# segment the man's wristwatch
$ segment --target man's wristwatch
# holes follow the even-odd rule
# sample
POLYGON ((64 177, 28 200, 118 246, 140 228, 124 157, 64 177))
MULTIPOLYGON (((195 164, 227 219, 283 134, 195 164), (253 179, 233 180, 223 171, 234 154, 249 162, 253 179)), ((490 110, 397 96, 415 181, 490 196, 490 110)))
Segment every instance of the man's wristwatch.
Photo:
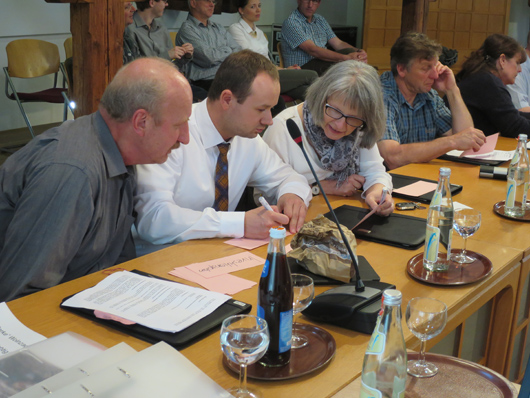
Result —
POLYGON ((313 196, 319 195, 320 193, 320 189, 318 183, 317 184, 316 182, 311 185, 311 189, 313 196))

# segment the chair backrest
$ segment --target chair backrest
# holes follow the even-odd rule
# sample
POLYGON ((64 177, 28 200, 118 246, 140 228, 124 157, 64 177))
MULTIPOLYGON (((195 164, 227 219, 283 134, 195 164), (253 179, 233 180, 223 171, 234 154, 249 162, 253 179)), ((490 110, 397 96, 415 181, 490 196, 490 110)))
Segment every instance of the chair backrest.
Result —
POLYGON ((169 34, 170 32, 171 41, 174 46, 175 44, 175 40, 178 32, 174 31, 170 31, 169 34))
POLYGON ((281 46, 281 41, 278 41, 277 45, 277 49, 279 56, 279 64, 280 68, 284 68, 284 63, 282 51, 281 46))
POLYGON ((26 78, 30 78, 42 76, 59 72, 60 57, 57 45, 45 41, 32 39, 20 39, 9 42, 6 48, 8 63, 8 72, 11 77, 26 78))
POLYGON ((68 37, 64 42, 65 56, 65 58, 71 58, 73 55, 73 42, 72 37, 68 37))

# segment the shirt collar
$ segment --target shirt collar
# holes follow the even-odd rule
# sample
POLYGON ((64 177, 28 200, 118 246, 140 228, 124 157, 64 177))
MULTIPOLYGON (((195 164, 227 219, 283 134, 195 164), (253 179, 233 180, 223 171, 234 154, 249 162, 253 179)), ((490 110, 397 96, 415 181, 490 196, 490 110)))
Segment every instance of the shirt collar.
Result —
POLYGON ((202 143, 204 148, 207 149, 213 147, 215 147, 219 144, 225 142, 223 138, 218 131, 215 126, 208 112, 207 105, 208 98, 201 102, 193 105, 192 115, 199 134, 199 138, 202 143))
POLYGON ((245 32, 250 33, 254 31, 248 23, 241 18, 239 22, 241 26, 242 26, 245 31, 245 32))
POLYGON ((401 92, 395 80, 395 78, 391 71, 389 71, 387 77, 389 84, 394 92, 396 96, 399 105, 406 105, 410 108, 413 109, 424 104, 428 101, 430 101, 433 99, 426 93, 418 93, 414 100, 414 106, 410 105, 401 92))
MULTIPOLYGON (((196 18, 191 15, 191 13, 189 13, 187 19, 191 21, 194 25, 199 26, 205 26, 203 23, 196 18)), ((214 22, 213 22, 208 19, 206 27, 207 26, 209 25, 212 26, 214 25, 214 22)))
POLYGON ((307 17, 302 14, 297 7, 294 12, 295 17, 298 19, 303 21, 307 23, 315 23, 317 18, 319 17, 318 14, 314 13, 311 22, 309 22, 307 21, 307 17))
POLYGON ((108 177, 111 178, 119 175, 128 173, 128 169, 124 163, 123 158, 115 141, 114 140, 110 131, 99 111, 96 111, 93 117, 93 121, 95 125, 107 169, 108 177))

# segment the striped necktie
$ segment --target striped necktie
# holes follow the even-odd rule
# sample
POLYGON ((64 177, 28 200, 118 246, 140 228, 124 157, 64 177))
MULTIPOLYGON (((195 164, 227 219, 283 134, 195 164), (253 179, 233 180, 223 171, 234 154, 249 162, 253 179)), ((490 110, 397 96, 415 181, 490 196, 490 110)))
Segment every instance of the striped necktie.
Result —
POLYGON ((230 143, 222 143, 218 144, 219 154, 217 161, 216 167, 215 180, 215 199, 213 207, 216 211, 228 211, 228 193, 229 189, 228 172, 228 163, 227 154, 230 147, 230 143))

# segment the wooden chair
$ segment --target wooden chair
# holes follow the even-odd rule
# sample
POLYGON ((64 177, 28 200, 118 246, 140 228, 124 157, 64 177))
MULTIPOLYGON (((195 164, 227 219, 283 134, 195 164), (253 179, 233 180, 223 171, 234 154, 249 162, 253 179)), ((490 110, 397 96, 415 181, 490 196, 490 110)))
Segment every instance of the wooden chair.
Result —
POLYGON ((277 45, 277 49, 279 56, 279 64, 280 68, 284 68, 284 61, 282 51, 281 41, 278 41, 277 45))
POLYGON ((66 60, 68 58, 71 58, 73 55, 73 42, 72 37, 68 37, 64 42, 65 56, 66 60))
MULTIPOLYGON (((22 104, 26 102, 64 103, 64 98, 62 93, 67 91, 67 89, 57 87, 57 79, 59 71, 66 80, 66 74, 60 60, 59 51, 57 45, 45 41, 32 39, 20 39, 9 42, 6 48, 8 62, 8 66, 3 68, 6 77, 5 92, 8 99, 16 101, 33 138, 34 136, 33 129, 22 104), (30 79, 45 76, 50 74, 54 74, 54 83, 52 88, 36 92, 18 92, 12 78, 30 79)), ((63 113, 66 117, 66 105, 63 113)))
POLYGON ((175 45, 175 40, 178 32, 176 31, 169 31, 172 44, 175 45))

